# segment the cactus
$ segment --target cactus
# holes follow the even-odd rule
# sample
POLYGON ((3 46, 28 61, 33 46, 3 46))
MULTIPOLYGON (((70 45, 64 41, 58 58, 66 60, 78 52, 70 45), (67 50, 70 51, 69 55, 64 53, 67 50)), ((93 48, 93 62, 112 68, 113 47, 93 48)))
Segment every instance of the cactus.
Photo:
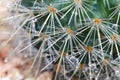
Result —
MULTIPOLYGON (((16 31, 11 37, 8 41, 12 39, 15 35, 17 32, 22 30, 22 33, 30 34, 28 35, 22 34, 28 37, 23 37, 21 40, 24 42, 25 39, 29 40, 27 44, 23 47, 18 50, 18 53, 22 53, 26 50, 30 51, 26 53, 28 58, 32 59, 33 61, 33 65, 32 63, 31 68, 35 75, 36 76, 40 73, 46 70, 50 70, 53 74, 53 80, 119 80, 120 78, 120 34, 119 30, 120 30, 119 26, 120 10, 120 0, 58 0, 25 0, 21 0, 17 2, 16 1, 15 7, 16 6, 12 11, 18 16, 16 17, 22 16, 25 18, 20 25, 16 30, 16 31), (37 53, 33 51, 37 49, 37 53)), ((22 54, 25 55, 25 53, 22 54)))

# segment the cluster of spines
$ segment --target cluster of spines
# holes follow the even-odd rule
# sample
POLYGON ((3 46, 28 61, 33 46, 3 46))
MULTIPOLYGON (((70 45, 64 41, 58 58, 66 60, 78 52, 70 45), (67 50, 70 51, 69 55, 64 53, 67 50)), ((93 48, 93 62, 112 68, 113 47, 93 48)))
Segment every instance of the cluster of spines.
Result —
MULTIPOLYGON (((108 20, 104 20, 99 18, 92 18, 91 15, 95 15, 93 10, 89 9, 92 5, 88 4, 91 3, 97 1, 97 0, 93 1, 93 0, 89 1, 85 0, 64 0, 66 1, 61 0, 61 2, 57 2, 59 3, 53 1, 53 4, 48 4, 44 3, 47 1, 41 1, 40 3, 35 1, 35 3, 30 9, 25 7, 17 6, 20 11, 21 14, 29 15, 29 16, 22 25, 22 27, 24 23, 25 25, 23 28, 31 30, 30 34, 32 39, 31 44, 30 44, 19 50, 19 53, 27 49, 31 46, 36 46, 36 44, 40 44, 41 45, 37 46, 38 49, 38 53, 37 53, 33 62, 33 65, 38 65, 34 62, 37 60, 41 60, 37 62, 40 62, 38 66, 42 65, 42 61, 44 57, 50 64, 44 64, 45 66, 39 71, 42 71, 46 69, 51 65, 56 66, 53 69, 55 73, 55 75, 54 79, 57 80, 57 77, 61 75, 70 80, 79 72, 80 74, 76 75, 80 78, 84 77, 84 78, 92 80, 93 78, 98 79, 101 74, 105 71, 107 76, 106 78, 110 77, 109 76, 108 73, 110 72, 106 69, 109 67, 114 71, 115 71, 114 66, 111 62, 112 61, 120 58, 120 43, 120 39, 119 32, 112 27, 118 27, 119 23, 120 5, 117 6, 113 8, 110 8, 110 4, 109 4, 108 0, 104 0, 104 4, 111 10, 115 9, 114 10, 110 15, 108 20), (116 16, 118 16, 115 22, 117 23, 111 23, 109 20, 113 19, 114 16, 118 15, 116 16), (66 70, 68 66, 71 68, 67 70, 66 70), (23 10, 19 9, 21 8, 25 8, 23 10), (74 58, 74 61, 72 61, 72 58, 74 58), (92 69, 93 66, 96 69, 92 69), (61 8, 62 4, 64 6, 61 8), (113 26, 114 24, 118 26, 113 26), (63 72, 60 71, 63 69, 63 72), (57 9, 57 7, 59 8, 61 9, 57 9), (76 61, 76 63, 73 62, 76 61), (51 59, 50 61, 48 60, 51 59), (75 66, 70 66, 73 65, 75 66)), ((116 66, 118 66, 117 63, 116 66)))

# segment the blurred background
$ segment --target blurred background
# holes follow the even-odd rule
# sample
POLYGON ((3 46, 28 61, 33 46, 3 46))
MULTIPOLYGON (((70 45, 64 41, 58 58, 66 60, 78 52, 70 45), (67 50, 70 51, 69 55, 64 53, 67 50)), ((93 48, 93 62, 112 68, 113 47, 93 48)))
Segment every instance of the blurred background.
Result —
MULTIPOLYGON (((15 49, 13 48, 17 45, 14 43, 18 42, 14 39, 11 40, 13 41, 11 41, 4 46, 0 46, 0 80, 51 80, 52 76, 51 76, 50 72, 47 71, 39 74, 36 78, 34 77, 33 76, 30 71, 29 69, 31 65, 31 62, 28 62, 26 63, 23 57, 24 56, 19 55, 15 56, 17 55, 11 55, 13 56, 8 58, 10 59, 7 58, 11 52, 12 51, 15 49)), ((0 45, 2 45, 5 41, 9 39, 11 34, 12 34, 13 31, 14 33, 13 26, 15 26, 14 20, 10 19, 9 19, 13 14, 11 12, 12 5, 18 0, 0 0, 0 45)))

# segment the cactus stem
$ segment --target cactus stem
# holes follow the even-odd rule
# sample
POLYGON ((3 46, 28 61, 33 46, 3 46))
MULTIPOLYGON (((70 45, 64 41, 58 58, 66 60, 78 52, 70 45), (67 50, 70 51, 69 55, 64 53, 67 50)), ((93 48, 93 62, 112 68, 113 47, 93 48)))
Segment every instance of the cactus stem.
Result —
POLYGON ((74 0, 74 3, 77 4, 77 5, 82 3, 82 0, 74 0))
POLYGON ((93 23, 96 25, 100 24, 101 22, 102 21, 98 18, 94 18, 96 19, 93 19, 93 23))
POLYGON ((79 66, 79 70, 82 70, 84 68, 84 64, 81 63, 79 66))
POLYGON ((73 35, 73 31, 69 28, 68 29, 67 27, 66 32, 68 35, 73 35))
POLYGON ((49 12, 54 13, 55 11, 54 7, 53 6, 49 6, 48 8, 49 12))
POLYGON ((102 60, 102 64, 106 66, 108 64, 107 61, 109 61, 109 58, 102 60))
POLYGON ((90 46, 86 46, 85 48, 86 52, 90 52, 94 49, 90 46))
POLYGON ((116 34, 113 34, 111 37, 112 40, 115 41, 119 38, 118 37, 116 34))
POLYGON ((63 57, 67 56, 66 55, 66 53, 62 51, 61 50, 60 55, 63 57))
POLYGON ((118 7, 120 10, 120 4, 119 2, 118 7))

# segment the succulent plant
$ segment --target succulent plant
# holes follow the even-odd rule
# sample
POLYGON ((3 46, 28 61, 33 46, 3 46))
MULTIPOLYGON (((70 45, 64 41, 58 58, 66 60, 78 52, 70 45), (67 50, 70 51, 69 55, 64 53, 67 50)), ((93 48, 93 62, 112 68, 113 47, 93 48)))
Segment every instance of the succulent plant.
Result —
POLYGON ((11 11, 15 13, 16 17, 21 17, 22 15, 24 19, 22 21, 19 27, 17 27, 15 32, 13 34, 9 40, 10 40, 16 35, 18 31, 22 31, 22 36, 28 36, 26 37, 21 37, 23 38, 19 41, 22 41, 27 44, 23 47, 19 48, 18 53, 22 53, 26 50, 30 51, 22 54, 25 55, 27 54, 27 57, 33 60, 33 64, 32 64, 31 68, 34 72, 35 76, 36 75, 43 71, 48 70, 52 71, 53 76, 53 80, 119 80, 120 74, 120 30, 119 25, 120 19, 119 21, 120 15, 120 0, 58 0, 21 0, 17 2, 16 2, 15 6, 17 6, 11 11), (36 51, 34 52, 37 48, 37 53, 36 51), (27 40, 26 42, 24 41, 27 40))

